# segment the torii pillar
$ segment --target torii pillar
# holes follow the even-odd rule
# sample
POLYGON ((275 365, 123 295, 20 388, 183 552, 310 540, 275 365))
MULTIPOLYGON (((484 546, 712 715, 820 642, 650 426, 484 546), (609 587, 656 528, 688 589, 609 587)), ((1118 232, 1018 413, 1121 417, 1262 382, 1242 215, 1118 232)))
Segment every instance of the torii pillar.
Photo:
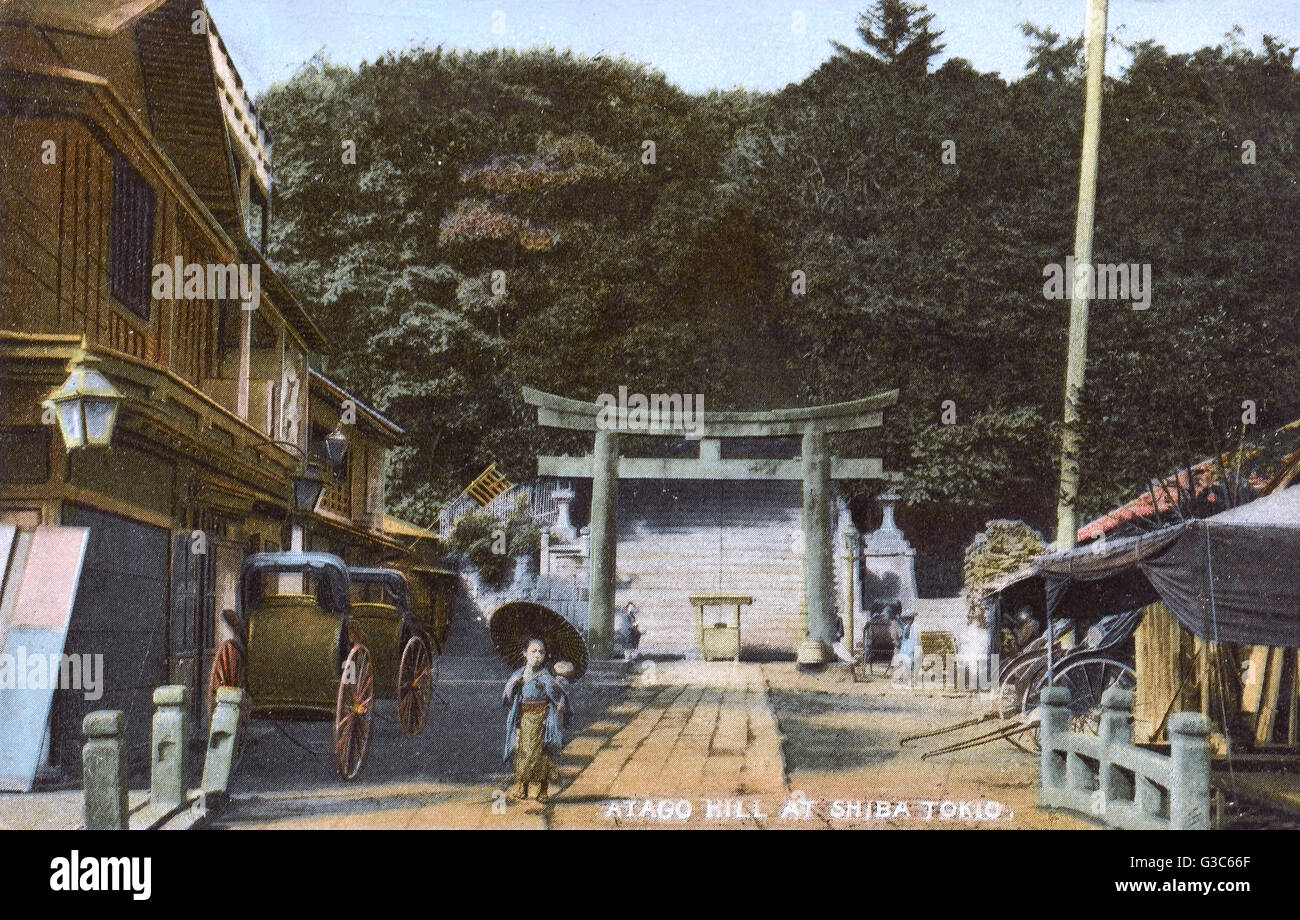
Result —
POLYGON ((616 505, 618 474, 618 436, 615 431, 605 429, 596 431, 592 468, 593 489, 592 494, 590 528, 591 547, 590 564, 588 638, 593 656, 597 658, 609 658, 614 616, 616 580, 616 505))
POLYGON ((854 401, 815 407, 757 412, 701 412, 692 425, 683 422, 681 396, 640 397, 650 408, 639 416, 622 401, 627 393, 622 388, 615 424, 605 423, 610 407, 523 388, 524 402, 537 408, 539 426, 595 432, 594 452, 586 457, 539 457, 539 475, 566 478, 590 477, 593 482, 590 530, 591 537, 588 636, 592 658, 608 658, 613 630, 616 578, 616 499, 619 478, 710 480, 795 480, 803 482, 803 572, 807 633, 828 652, 837 632, 833 594, 833 549, 830 528, 831 480, 899 478, 884 471, 879 458, 847 459, 829 457, 826 448, 826 434, 880 427, 884 409, 897 403, 897 389, 854 401), (701 439, 698 459, 619 458, 619 435, 623 430, 634 434, 683 438, 688 431, 701 439), (801 437, 802 453, 800 460, 722 458, 719 438, 801 437), (676 399, 676 415, 670 410, 676 399))
POLYGON ((831 488, 830 459, 826 451, 824 434, 818 425, 810 425, 803 434, 801 459, 803 478, 802 524, 803 530, 803 573, 807 631, 810 638, 819 641, 829 650, 836 640, 833 589, 830 501, 831 488))

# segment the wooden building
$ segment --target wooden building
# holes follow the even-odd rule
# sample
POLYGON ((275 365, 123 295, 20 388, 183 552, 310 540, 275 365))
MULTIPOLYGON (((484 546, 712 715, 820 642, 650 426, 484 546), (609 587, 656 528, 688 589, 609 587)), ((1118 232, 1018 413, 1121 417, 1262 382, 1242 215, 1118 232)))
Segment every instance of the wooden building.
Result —
MULTIPOLYGON (((27 531, 39 525, 88 526, 90 539, 67 639, 67 653, 103 653, 106 692, 93 704, 70 692, 55 695, 47 765, 66 776, 79 770, 80 719, 89 708, 125 710, 132 755, 146 757, 152 689, 167 682, 190 686, 196 717, 223 608, 234 608, 239 567, 246 553, 289 547, 291 477, 321 451, 320 432, 335 429, 346 394, 308 370, 309 355, 328 348, 319 329, 264 257, 271 203, 271 141, 201 0, 34 0, 0 10, 0 157, 5 169, 0 201, 0 520, 27 531), (124 397, 110 447, 66 451, 41 403, 86 354, 124 397), (179 269, 173 290, 160 293, 158 265, 179 269)), ((402 430, 365 408, 346 432, 352 447, 342 481, 306 526, 306 541, 364 563, 401 550, 401 544, 383 535, 383 454, 402 430)))
MULTIPOLYGON (((1200 711, 1214 728, 1210 739, 1216 754, 1226 755, 1230 738, 1233 751, 1265 761, 1275 758, 1291 764, 1300 745, 1300 649, 1219 643, 1199 638, 1181 625, 1162 602, 1146 605, 1134 633, 1134 738, 1139 743, 1168 743, 1168 718, 1176 711, 1200 711)), ((1215 497, 1223 462, 1214 457, 1166 480, 1160 487, 1079 528, 1079 539, 1095 538, 1118 530, 1124 523, 1170 510, 1186 494, 1215 497)), ((1270 496, 1292 485, 1300 473, 1300 452, 1293 452, 1269 475, 1259 470, 1241 478, 1255 492, 1270 496)))
POLYGON ((396 445, 404 432, 400 427, 359 401, 315 370, 309 370, 310 417, 309 441, 311 457, 325 464, 323 443, 337 425, 348 436, 348 449, 340 468, 323 493, 306 539, 306 548, 334 553, 351 565, 370 566, 404 556, 410 540, 403 541, 399 532, 412 526, 385 515, 384 476, 387 451, 396 445))

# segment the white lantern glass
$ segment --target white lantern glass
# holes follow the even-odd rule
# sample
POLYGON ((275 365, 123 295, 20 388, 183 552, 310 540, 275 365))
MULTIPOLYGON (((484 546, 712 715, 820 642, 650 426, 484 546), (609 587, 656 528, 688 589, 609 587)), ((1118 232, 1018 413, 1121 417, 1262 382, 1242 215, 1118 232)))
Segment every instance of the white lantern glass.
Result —
POLYGON ((87 397, 83 401, 86 439, 89 444, 107 446, 110 442, 117 411, 117 404, 115 400, 87 397))
POLYGON ((70 450, 83 446, 85 439, 79 401, 74 400, 57 404, 58 417, 66 449, 70 450))

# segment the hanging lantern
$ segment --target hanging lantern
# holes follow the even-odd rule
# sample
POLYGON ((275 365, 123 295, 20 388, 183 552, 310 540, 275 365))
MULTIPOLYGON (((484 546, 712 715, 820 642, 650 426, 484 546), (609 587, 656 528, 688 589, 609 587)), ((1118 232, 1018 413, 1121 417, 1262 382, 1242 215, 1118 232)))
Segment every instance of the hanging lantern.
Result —
POLYGON ((338 475, 342 469, 342 465, 348 449, 348 439, 342 428, 341 421, 331 434, 325 438, 325 451, 332 470, 338 475))
POLYGON ((292 477, 294 511, 300 514, 312 512, 319 501, 326 484, 318 469, 312 465, 307 465, 300 474, 292 477))
POLYGON ((101 372, 90 366, 99 361, 95 356, 86 354, 74 362, 69 377, 42 403, 43 407, 54 410, 64 443, 67 452, 87 446, 106 447, 110 445, 119 407, 124 397, 101 372))

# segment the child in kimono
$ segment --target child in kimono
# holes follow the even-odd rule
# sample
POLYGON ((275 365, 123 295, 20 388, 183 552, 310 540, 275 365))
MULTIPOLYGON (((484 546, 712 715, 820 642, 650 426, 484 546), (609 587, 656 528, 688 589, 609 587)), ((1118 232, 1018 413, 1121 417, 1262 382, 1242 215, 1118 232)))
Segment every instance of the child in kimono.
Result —
POLYGON ((533 638, 527 641, 525 649, 525 664, 507 680, 503 695, 503 705, 509 708, 504 759, 509 761, 513 755, 514 784, 508 794, 513 800, 527 799, 529 784, 537 784, 536 800, 545 803, 548 799, 548 783, 557 776, 554 761, 562 746, 561 727, 569 719, 570 711, 566 680, 552 673, 546 666, 547 653, 542 639, 533 638))

